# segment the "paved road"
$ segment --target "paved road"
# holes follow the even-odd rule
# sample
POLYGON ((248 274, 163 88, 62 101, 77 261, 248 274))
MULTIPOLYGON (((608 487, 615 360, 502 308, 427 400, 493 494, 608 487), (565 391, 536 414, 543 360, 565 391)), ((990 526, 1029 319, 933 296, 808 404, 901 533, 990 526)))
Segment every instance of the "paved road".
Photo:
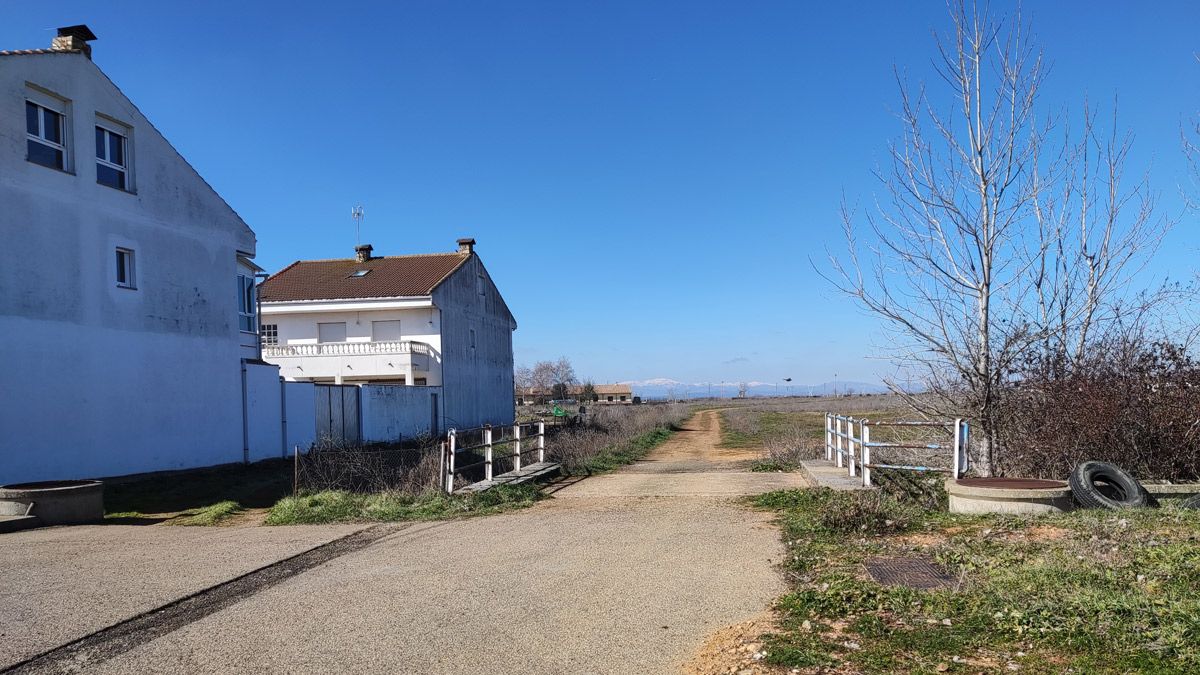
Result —
POLYGON ((634 673, 675 672, 714 630, 759 615, 785 588, 774 566, 783 554, 777 533, 763 515, 735 504, 727 497, 802 483, 795 475, 744 473, 739 467, 746 457, 718 451, 716 415, 710 411, 694 418, 688 427, 644 461, 617 473, 581 481, 555 492, 554 498, 525 511, 481 519, 413 525, 251 595, 88 669, 99 673, 188 672, 299 672, 328 671, 452 673, 634 673))

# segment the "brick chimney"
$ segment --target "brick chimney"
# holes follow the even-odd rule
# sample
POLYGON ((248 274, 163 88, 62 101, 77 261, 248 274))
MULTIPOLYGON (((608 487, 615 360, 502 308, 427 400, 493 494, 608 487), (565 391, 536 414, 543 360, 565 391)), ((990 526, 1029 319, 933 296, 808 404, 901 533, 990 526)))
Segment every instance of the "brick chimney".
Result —
POLYGON ((373 247, 369 244, 362 244, 355 247, 355 254, 356 261, 360 263, 368 261, 372 258, 373 247))
POLYGON ((87 26, 83 24, 58 28, 56 37, 52 39, 51 49, 61 51, 80 51, 91 60, 92 53, 91 46, 87 43, 98 39, 87 26))
POLYGON ((458 250, 460 253, 471 254, 473 253, 473 249, 476 243, 475 239, 471 238, 461 238, 457 240, 458 250))

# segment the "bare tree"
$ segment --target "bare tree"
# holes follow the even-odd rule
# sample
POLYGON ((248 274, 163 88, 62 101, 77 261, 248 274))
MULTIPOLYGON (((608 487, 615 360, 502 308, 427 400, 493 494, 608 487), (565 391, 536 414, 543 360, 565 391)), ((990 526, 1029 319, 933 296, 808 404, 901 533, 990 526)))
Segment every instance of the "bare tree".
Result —
POLYGON ((552 382, 552 387, 554 391, 554 397, 560 399, 570 398, 570 387, 578 382, 573 366, 565 356, 563 356, 551 364, 552 382))
POLYGON ((529 366, 522 365, 516 367, 514 371, 514 385, 518 391, 524 391, 534 387, 534 380, 533 371, 529 366))
POLYGON ((1053 117, 1039 119, 1037 103, 1046 68, 1019 15, 1007 21, 991 16, 987 8, 959 0, 951 6, 951 31, 935 37, 939 55, 933 66, 947 94, 946 106, 928 97, 924 86, 911 87, 898 72, 903 136, 889 146, 890 167, 876 172, 886 194, 860 221, 847 205, 842 208, 849 255, 831 258, 833 283, 888 325, 893 355, 905 379, 920 379, 932 395, 912 397, 895 380, 887 383, 918 411, 930 415, 967 414, 975 421, 978 469, 987 476, 996 464, 1000 394, 1016 362, 1032 348, 1065 350, 1074 355, 1084 348, 1097 323, 1116 315, 1114 295, 1139 255, 1155 245, 1165 225, 1151 219, 1153 208, 1142 182, 1125 191, 1121 182, 1130 139, 1098 134, 1092 110, 1085 110, 1083 130, 1075 142, 1053 117))

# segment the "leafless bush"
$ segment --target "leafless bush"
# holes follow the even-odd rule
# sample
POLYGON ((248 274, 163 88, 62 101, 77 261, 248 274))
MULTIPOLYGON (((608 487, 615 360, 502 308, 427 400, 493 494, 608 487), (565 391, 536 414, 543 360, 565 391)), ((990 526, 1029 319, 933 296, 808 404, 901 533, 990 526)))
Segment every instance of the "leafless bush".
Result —
POLYGON ((798 466, 801 460, 817 458, 823 456, 823 443, 813 438, 811 431, 800 425, 791 425, 782 430, 769 436, 763 440, 762 462, 769 465, 784 467, 798 466))
POLYGON ((1023 377, 1005 390, 1002 425, 1005 454, 1001 469, 1005 474, 1062 479, 1081 460, 1113 461, 1142 479, 1193 480, 1200 476, 1200 364, 1181 347, 1166 343, 1147 344, 1138 340, 1122 339, 1095 345, 1082 361, 1070 364, 1033 360, 1025 365, 1023 377))
POLYGON ((300 454, 296 459, 296 489, 305 491, 344 490, 355 492, 379 492, 386 491, 416 496, 437 486, 439 474, 439 447, 431 438, 418 446, 412 443, 404 447, 393 445, 346 446, 326 439, 318 442, 309 452, 300 454))

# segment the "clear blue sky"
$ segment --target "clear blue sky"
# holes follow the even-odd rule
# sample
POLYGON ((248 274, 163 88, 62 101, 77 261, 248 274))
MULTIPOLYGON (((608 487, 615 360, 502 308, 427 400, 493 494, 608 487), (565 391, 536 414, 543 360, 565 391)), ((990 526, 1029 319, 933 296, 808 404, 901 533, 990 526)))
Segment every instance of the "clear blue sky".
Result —
MULTIPOLYGON (((581 374, 602 382, 667 377, 687 382, 792 379, 804 383, 840 379, 873 380, 888 367, 870 356, 880 339, 872 322, 830 291, 808 263, 841 242, 837 210, 841 194, 867 203, 878 189, 869 172, 896 133, 894 63, 923 78, 934 53, 929 30, 947 25, 944 2, 451 2, 170 2, 77 0, 35 4, 0 0, 0 48, 48 47, 55 26, 87 22, 98 36, 94 59, 258 233, 260 263, 271 272, 296 259, 349 256, 355 241, 350 206, 365 204, 363 239, 384 255, 450 250, 459 236, 472 237, 520 323, 514 339, 518 364, 567 354, 581 374)), ((1025 3, 1053 69, 1042 100, 1053 107, 1120 96, 1122 122, 1138 134, 1131 168, 1149 168, 1165 212, 1179 214, 1178 187, 1185 177, 1179 142, 1179 124, 1200 109, 1200 2, 1155 2, 1150 10, 1111 0, 1025 3)), ((1196 216, 1186 216, 1153 270, 1183 276, 1196 268, 1196 216)))

